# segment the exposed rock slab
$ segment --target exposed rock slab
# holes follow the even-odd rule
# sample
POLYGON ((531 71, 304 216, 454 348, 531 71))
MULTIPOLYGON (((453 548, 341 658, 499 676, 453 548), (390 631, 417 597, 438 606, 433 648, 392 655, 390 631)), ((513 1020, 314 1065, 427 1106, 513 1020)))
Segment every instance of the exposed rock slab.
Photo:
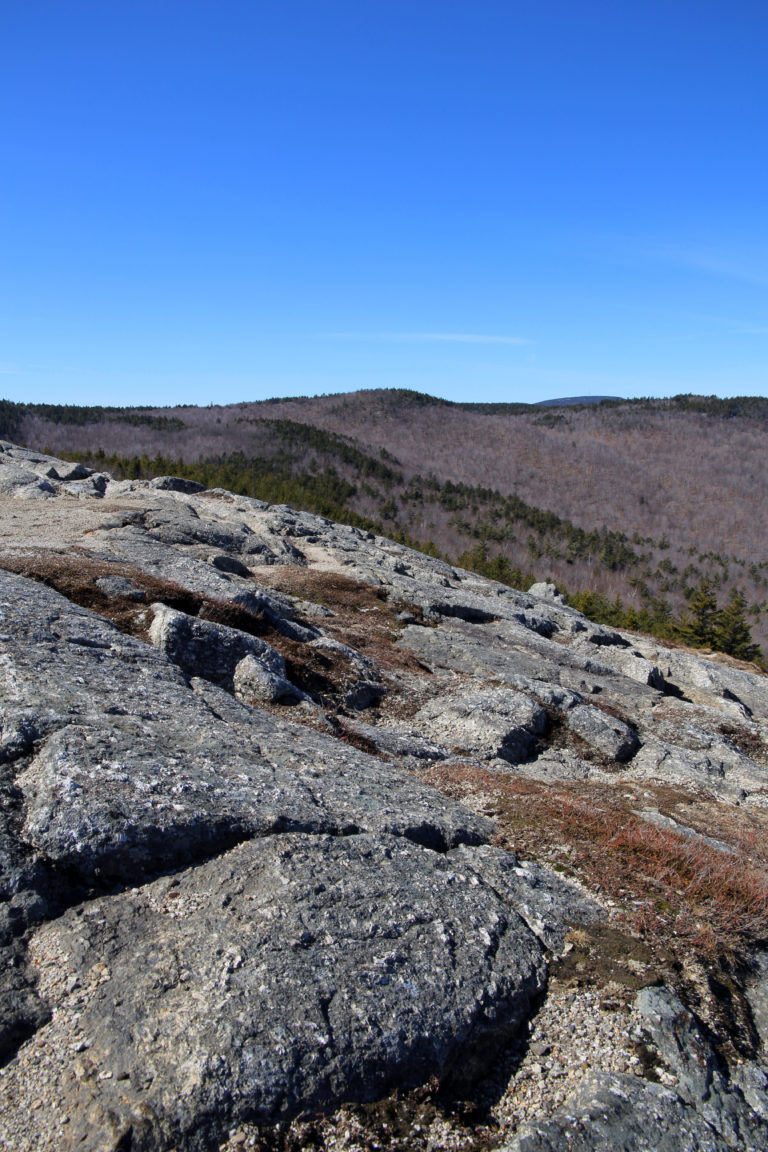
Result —
POLYGON ((320 734, 241 707, 211 685, 207 703, 163 654, 119 632, 110 623, 74 606, 58 594, 22 578, 0 572, 1 627, 13 630, 15 642, 5 662, 9 701, 2 721, 6 755, 24 760, 17 784, 26 799, 26 838, 49 858, 90 878, 98 871, 156 867, 163 858, 172 866, 206 852, 205 844, 223 835, 225 840, 294 828, 311 831, 407 830, 437 847, 485 836, 490 825, 391 767, 320 734), (221 696, 230 714, 222 720, 221 696), (451 811, 459 820, 451 829, 451 811))
POLYGON ((727 742, 710 737, 703 747, 694 748, 657 740, 647 740, 632 762, 632 772, 636 777, 660 780, 674 784, 696 785, 710 792, 738 802, 751 798, 758 803, 768 802, 768 769, 747 757, 727 742))
MULTIPOLYGON (((80 989, 68 998, 60 980, 49 988, 62 1002, 41 1043, 67 1045, 68 1014, 75 1010, 83 1052, 81 1078, 54 1084, 53 1091, 75 1120, 67 1145, 90 1150, 128 1146, 135 1152, 183 1147, 203 1150, 232 1123, 327 1107, 341 1099, 369 1099, 435 1074, 464 1076, 523 1022, 545 978, 540 946, 523 922, 472 869, 396 838, 283 836, 246 844, 200 867, 73 911, 39 933, 35 951, 55 967, 63 955, 80 989)), ((22 1077, 17 1085, 23 1102, 27 1088, 22 1077)))
POLYGON ((513 1139, 499 1147, 499 1152, 562 1152, 566 1148, 575 1152, 640 1152, 649 1148, 662 1152, 725 1152, 733 1146, 715 1132, 695 1110, 686 1106, 674 1092, 659 1085, 626 1075, 604 1075, 594 1073, 586 1077, 581 1087, 552 1118, 529 1124, 513 1139))
POLYGON ((491 678, 513 686, 532 681, 543 682, 583 696, 603 694, 622 708, 649 709, 661 696, 658 691, 612 668, 607 662, 610 649, 595 649, 600 659, 586 653, 580 648, 558 643, 517 622, 504 620, 488 625, 470 625, 452 621, 434 628, 406 626, 400 642, 429 663, 481 678, 491 678))
POLYGON ((649 660, 659 667, 666 680, 682 689, 692 698, 699 698, 708 703, 717 703, 723 711, 739 714, 740 709, 746 709, 748 715, 765 722, 768 718, 768 680, 731 663, 703 659, 699 656, 685 651, 666 648, 649 639, 633 637, 635 643, 649 660))
POLYGON ((544 708, 530 697, 522 693, 504 689, 498 689, 457 696, 445 696, 424 706, 417 714, 415 718, 429 736, 462 752, 478 755, 482 758, 500 758, 516 764, 531 757, 536 747, 537 739, 546 732, 548 725, 547 713, 544 708))
MULTIPOLYGON (((69 567, 92 561, 95 599, 83 598, 122 624, 129 611, 137 639, 43 585, 0 571, 0 1050, 9 1061, 0 1077, 0 1143, 27 1152, 216 1149, 231 1127, 365 1099, 436 1076, 483 1075, 505 1042, 525 1024, 545 986, 545 954, 566 957, 573 938, 599 939, 606 907, 546 868, 491 846, 493 822, 425 786, 419 777, 479 782, 467 802, 492 812, 492 781, 502 781, 510 805, 530 794, 628 788, 635 813, 675 834, 692 833, 722 856, 726 845, 656 811, 656 791, 757 808, 768 801, 767 680, 761 675, 591 623, 544 586, 524 594, 356 528, 171 477, 125 482, 45 455, 0 443, 0 534, 5 554, 33 556, 39 545, 54 580, 57 548, 69 567), (307 569, 363 580, 386 610, 313 603, 323 590, 302 578, 307 569), (330 665, 345 669, 333 696, 306 696, 288 678, 330 665), (180 601, 151 609, 173 580, 180 601), (273 644, 250 634, 257 616, 273 644)), ((757 962, 745 997, 763 1046, 730 1068, 717 1056, 704 1026, 665 989, 651 990, 632 1012, 643 1017, 643 1039, 664 1067, 662 1087, 637 1076, 586 1074, 575 1096, 501 1142, 505 1149, 763 1149, 768 1115, 764 966, 757 962)))
POLYGON ((450 859, 460 861, 466 867, 474 869, 522 918, 547 949, 556 954, 561 951, 569 928, 594 923, 604 918, 604 910, 575 886, 551 871, 531 862, 521 863, 510 853, 488 845, 475 847, 461 846, 449 853, 450 859))

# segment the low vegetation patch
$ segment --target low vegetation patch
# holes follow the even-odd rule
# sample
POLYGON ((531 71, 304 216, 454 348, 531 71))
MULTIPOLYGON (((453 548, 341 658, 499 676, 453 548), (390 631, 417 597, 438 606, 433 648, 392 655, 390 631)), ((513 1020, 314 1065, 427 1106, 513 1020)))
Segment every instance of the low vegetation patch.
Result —
MULTIPOLYGON (((169 580, 150 575, 128 563, 106 561, 83 550, 72 549, 65 553, 47 549, 0 552, 0 567, 50 586, 73 602, 110 620, 123 632, 147 642, 152 618, 149 606, 157 602, 199 618, 263 638, 283 655, 289 680, 331 712, 342 708, 343 695, 361 676, 344 652, 321 650, 283 635, 269 618, 244 606, 194 593, 169 580), (96 581, 104 577, 124 577, 136 591, 123 594, 107 594, 96 581)), ((415 655, 397 646, 396 608, 382 599, 382 589, 339 575, 309 572, 301 568, 275 569, 274 588, 317 600, 322 589, 327 606, 332 603, 337 616, 323 620, 325 631, 361 651, 386 670, 424 670, 415 655)))
POLYGON ((389 602, 386 588, 348 577, 342 573, 291 566, 275 566, 260 574, 259 580, 268 588, 321 605, 331 610, 335 615, 323 618, 322 627, 325 632, 363 653, 387 671, 397 672, 401 671, 428 674, 427 670, 415 654, 396 644, 402 626, 396 617, 406 608, 415 620, 422 620, 422 610, 418 606, 389 602))
POLYGON ((196 616, 204 607, 204 598, 194 594, 172 581, 151 576, 129 564, 108 562, 89 555, 86 551, 73 548, 64 553, 48 549, 33 549, 26 551, 7 551, 0 553, 0 567, 51 587, 71 601, 108 619, 122 631, 144 640, 148 639, 147 607, 154 602, 161 602, 177 610, 196 616), (128 595, 112 596, 100 589, 96 581, 104 577, 124 577, 143 595, 140 600, 128 595))
POLYGON ((387 602, 387 592, 384 587, 360 581, 334 571, 315 570, 286 565, 274 567, 263 579, 274 590, 305 599, 340 612, 379 609, 387 602))
POLYGON ((426 775, 430 783, 456 798, 467 801, 475 794, 485 797, 485 811, 497 820, 501 845, 579 877, 591 888, 614 900, 622 919, 650 941, 683 954, 686 950, 711 958, 738 955, 768 938, 768 858, 763 850, 756 854, 744 840, 733 843, 731 852, 722 851, 700 838, 653 826, 633 813, 625 796, 603 786, 549 784, 490 772, 474 766, 444 768, 436 765, 426 775))

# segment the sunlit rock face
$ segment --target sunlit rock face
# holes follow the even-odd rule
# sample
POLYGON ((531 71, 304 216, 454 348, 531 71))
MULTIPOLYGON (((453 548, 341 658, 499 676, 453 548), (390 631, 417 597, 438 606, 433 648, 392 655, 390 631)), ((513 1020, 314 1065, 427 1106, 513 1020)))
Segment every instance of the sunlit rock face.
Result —
MULTIPOLYGON (((0 1142, 13 1149, 203 1150, 269 1142, 276 1125, 439 1083, 453 1100, 519 1091, 515 1072, 539 1057, 528 1041, 571 977, 576 989, 605 969, 616 986, 592 1012, 629 1012, 647 1060, 624 1072, 576 1061, 562 1074, 537 1062, 545 1107, 535 1121, 498 1123, 498 1146, 517 1150, 630 1148, 768 1148, 765 961, 759 950, 760 907, 733 968, 730 1016, 715 1020, 632 927, 633 896, 606 895, 612 869, 611 796, 630 826, 709 853, 727 869, 766 812, 768 680, 747 666, 709 660, 593 624, 566 606, 548 583, 523 594, 355 528, 178 479, 121 482, 78 465, 3 443, 0 447, 0 661, 2 665, 0 856, 0 1142), (583 863, 576 849, 587 832, 599 796, 605 823, 603 883, 583 863), (570 878, 555 870, 552 825, 527 815, 531 797, 558 821, 570 878), (627 953, 578 964, 586 942, 627 940, 627 953)), ((412 1147, 427 1147, 424 1125, 413 1125, 412 1147)), ((556 1031, 540 1051, 566 1042, 556 1031)))

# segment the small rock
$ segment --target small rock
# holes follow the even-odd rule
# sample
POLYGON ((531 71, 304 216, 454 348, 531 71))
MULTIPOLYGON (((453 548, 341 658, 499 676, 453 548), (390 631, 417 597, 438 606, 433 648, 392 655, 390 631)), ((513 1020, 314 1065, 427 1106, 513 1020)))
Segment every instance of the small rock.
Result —
POLYGON ((627 724, 593 706, 585 704, 578 705, 565 714, 567 726, 598 752, 620 762, 629 761, 640 747, 640 741, 635 731, 627 724))

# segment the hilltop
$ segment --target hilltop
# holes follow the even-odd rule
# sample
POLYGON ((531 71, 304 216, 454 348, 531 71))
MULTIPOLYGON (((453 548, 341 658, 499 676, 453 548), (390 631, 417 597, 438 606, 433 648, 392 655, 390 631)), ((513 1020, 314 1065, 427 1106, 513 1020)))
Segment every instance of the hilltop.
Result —
POLYGON ((561 407, 513 404, 452 403, 414 392, 381 390, 205 408, 118 409, 6 404, 0 414, 5 434, 38 449, 87 458, 92 466, 135 477, 171 471, 246 494, 279 501, 368 527, 521 588, 536 580, 553 580, 565 589, 574 604, 605 623, 642 629, 665 639, 680 639, 677 623, 688 618, 691 598, 705 580, 722 610, 738 594, 755 642, 768 649, 768 401, 753 396, 728 400, 683 395, 669 400, 613 400, 561 407))
POLYGON ((212 1152, 368 1149, 534 1152, 660 1149, 664 1152, 758 1152, 768 1145, 768 678, 742 660, 710 657, 591 622, 545 583, 521 592, 362 528, 171 475, 128 480, 3 442, 0 446, 0 620, 3 667, 0 816, 0 1143, 16 1152, 212 1152))

